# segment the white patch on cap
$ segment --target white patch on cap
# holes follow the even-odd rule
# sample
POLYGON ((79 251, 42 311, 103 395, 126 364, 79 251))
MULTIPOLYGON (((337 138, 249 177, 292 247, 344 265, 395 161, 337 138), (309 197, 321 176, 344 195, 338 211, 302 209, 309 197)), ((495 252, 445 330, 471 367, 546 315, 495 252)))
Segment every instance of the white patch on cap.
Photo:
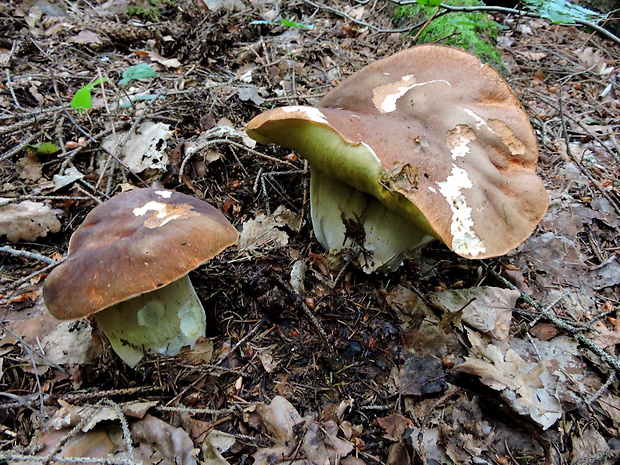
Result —
POLYGON ((194 211, 192 206, 188 204, 180 204, 176 205, 172 204, 167 204, 155 201, 150 201, 141 207, 135 207, 132 211, 135 216, 143 216, 152 211, 154 212, 144 221, 144 226, 150 229, 161 227, 171 221, 179 219, 185 219, 190 217, 199 215, 199 213, 194 211))
POLYGON ((167 199, 168 199, 171 197, 172 193, 172 191, 162 190, 158 190, 160 191, 155 191, 155 194, 167 199))
POLYGON ((135 216, 143 216, 150 211, 154 211, 158 214, 165 213, 166 208, 167 204, 155 201, 150 201, 141 207, 135 207, 132 211, 135 216))
POLYGON ((452 173, 444 182, 438 182, 439 189, 441 193, 447 200, 452 210, 452 221, 450 230, 452 235, 452 249, 458 254, 471 257, 475 257, 482 253, 484 253, 486 249, 483 242, 474 230, 474 222, 471 215, 472 211, 471 207, 467 206, 465 196, 461 190, 471 188, 473 185, 468 175, 467 171, 453 164, 452 173))
POLYGON ((304 106, 289 106, 280 108, 286 113, 299 112, 303 113, 308 116, 310 120, 315 122, 330 125, 326 118, 324 114, 319 110, 317 108, 304 106))
POLYGON ((445 80, 435 80, 419 83, 413 82, 415 79, 413 75, 405 75, 401 79, 405 85, 403 87, 398 85, 402 83, 392 83, 376 87, 373 91, 373 101, 377 109, 383 113, 395 112, 398 99, 402 97, 410 90, 417 87, 438 82, 444 83, 451 87, 451 84, 445 80), (396 90, 392 92, 393 88, 396 90))
POLYGON ((435 188, 431 186, 428 186, 428 190, 434 193, 436 193, 437 192, 435 188))
POLYGON ((460 124, 447 133, 446 144, 450 150, 453 158, 455 160, 459 157, 463 157, 470 152, 469 143, 476 139, 475 132, 468 126, 460 124))
POLYGON ((483 125, 486 129, 493 133, 495 132, 490 128, 485 119, 480 116, 473 111, 469 109, 465 108, 464 111, 469 115, 476 120, 476 129, 480 129, 483 125))

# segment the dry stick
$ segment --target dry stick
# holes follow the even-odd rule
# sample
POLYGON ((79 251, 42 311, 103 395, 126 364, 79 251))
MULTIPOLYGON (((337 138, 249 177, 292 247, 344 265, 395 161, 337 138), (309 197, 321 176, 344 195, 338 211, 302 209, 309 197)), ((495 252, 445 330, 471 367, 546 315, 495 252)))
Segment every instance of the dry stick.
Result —
MULTIPOLYGON (((96 411, 94 409, 89 415, 85 415, 80 421, 80 422, 71 429, 68 434, 61 438, 47 455, 42 458, 43 463, 48 464, 51 460, 58 461, 56 455, 67 442, 82 432, 83 429, 91 419, 96 411)), ((74 463, 80 463, 79 458, 73 457, 69 459, 74 463)), ((129 463, 135 463, 131 454, 129 463)), ((119 418, 124 418, 121 411, 119 418)), ((89 462, 92 463, 108 463, 106 462, 89 462)), ((123 431, 123 437, 125 434, 124 429, 123 431)), ((133 448, 131 448, 131 452, 133 452, 133 448)), ((118 416, 120 413, 116 412, 118 416)), ((103 459, 97 459, 101 461, 103 459)), ((122 419, 121 424, 122 426, 122 419)))
POLYGON ((527 294, 519 289, 494 270, 486 263, 481 261, 482 266, 509 289, 518 291, 525 302, 538 310, 541 317, 559 328, 571 334, 579 342, 609 365, 614 371, 620 371, 620 358, 617 357, 605 351, 594 343, 583 334, 583 328, 579 328, 557 317, 546 312, 543 306, 532 298, 527 294))
POLYGON ((122 433, 124 441, 127 446, 129 456, 131 463, 136 463, 135 456, 131 434, 127 420, 121 409, 119 405, 110 399, 105 398, 101 402, 112 407, 117 415, 121 424, 122 433))
POLYGON ((66 375, 68 374, 65 369, 48 358, 44 354, 37 351, 28 343, 21 337, 0 321, 0 325, 3 329, 11 334, 19 343, 23 345, 26 350, 29 351, 36 352, 38 356, 50 365, 62 373, 66 375))
MULTIPOLYGON (((48 108, 42 109, 43 108, 32 111, 27 111, 17 115, 13 113, 6 115, 0 115, 0 121, 14 119, 17 117, 33 117, 33 119, 27 124, 31 124, 37 120, 37 118, 44 114, 56 112, 61 109, 60 105, 48 108)), ((0 135, 11 131, 12 126, 5 126, 0 129, 0 135)), ((17 125, 21 125, 24 121, 15 123, 17 125)))
POLYGON ((616 372, 611 372, 611 373, 606 381, 590 398, 586 399, 586 405, 590 405, 596 401, 609 387, 615 381, 617 374, 616 372))
MULTIPOLYGON (((141 177, 135 173, 131 171, 131 169, 113 153, 106 149, 89 133, 81 127, 69 112, 65 106, 61 107, 67 117, 79 132, 80 132, 92 142, 100 146, 100 148, 111 156, 118 163, 127 171, 132 174, 141 185, 145 187, 149 187, 141 177)), ((57 83, 53 69, 51 75, 53 86, 55 93, 59 102, 62 105, 62 100, 59 93, 57 83)))
MULTIPOLYGON (((58 396, 46 394, 43 399, 44 405, 52 405, 59 400, 71 403, 78 401, 87 401, 97 399, 144 393, 151 391, 155 391, 160 389, 154 386, 141 386, 143 387, 127 388, 96 392, 78 393, 67 394, 62 396, 58 396)), ((0 404, 0 410, 6 410, 12 408, 17 408, 24 405, 25 401, 29 405, 38 405, 38 400, 31 395, 20 398, 13 403, 0 404)), ((12 396, 16 398, 18 396, 12 396)))
MULTIPOLYGON (((215 364, 210 364, 202 365, 214 370, 216 369, 225 371, 243 377, 248 377, 244 373, 238 372, 234 370, 219 366, 226 358, 236 350, 263 325, 267 318, 263 317, 243 338, 239 340, 231 350, 224 357, 219 359, 215 364)), ((180 398, 188 391, 210 374, 210 372, 206 372, 195 381, 174 397, 174 398, 167 402, 166 407, 170 406, 180 398)))
POLYGON ((78 457, 71 457, 67 458, 63 457, 52 457, 50 458, 6 451, 8 452, 0 452, 0 459, 18 461, 25 461, 25 463, 37 462, 47 464, 52 459, 55 463, 78 464, 90 464, 113 465, 136 465, 143 462, 133 462, 129 459, 115 457, 111 456, 100 458, 78 457))
MULTIPOLYGON (((537 93, 535 98, 538 98, 553 108, 557 110, 563 116, 571 121, 575 124, 579 126, 588 136, 593 138, 597 143, 609 153, 620 166, 620 155, 617 153, 620 149, 613 136, 613 134, 610 134, 611 139, 617 152, 608 147, 597 135, 587 130, 580 121, 577 120, 573 117, 571 115, 562 113, 561 106, 556 106, 554 102, 537 93)), ((579 166, 579 163, 576 164, 579 166)))
POLYGON ((438 15, 441 9, 437 8, 432 14, 422 27, 418 31, 413 38, 413 43, 417 43, 418 40, 420 36, 427 28, 438 15))
POLYGON ((11 95, 15 104, 16 108, 21 109, 22 109, 22 107, 17 99, 17 98, 14 91, 13 86, 10 75, 10 72, 8 68, 4 71, 6 71, 6 78, 7 86, 9 89, 11 95))
POLYGON ((243 144, 224 138, 214 139, 207 141, 191 153, 185 156, 179 168, 179 182, 183 182, 182 177, 187 163, 191 157, 193 155, 199 151, 219 143, 227 144, 240 149, 244 150, 250 154, 264 158, 273 162, 287 165, 293 168, 298 168, 294 165, 286 160, 281 160, 277 158, 264 154, 246 146, 243 144))
POLYGON ((259 330, 262 325, 268 320, 264 315, 259 322, 243 337, 237 342, 225 357, 219 359, 215 364, 217 366, 221 364, 228 356, 230 354, 234 353, 234 351, 238 349, 246 340, 259 330))
POLYGON ((584 457, 572 462, 572 465, 596 465, 606 463, 612 459, 616 459, 620 458, 620 450, 614 449, 596 453, 596 454, 584 457))
POLYGON ((323 4, 316 3, 310 0, 303 0, 304 2, 317 8, 329 11, 334 13, 362 26, 367 27, 379 33, 404 33, 409 32, 425 24, 426 20, 415 25, 404 28, 396 29, 383 29, 371 24, 364 21, 359 20, 351 16, 343 11, 337 9, 323 4))
POLYGON ((0 252, 2 252, 15 256, 43 262, 49 265, 55 265, 59 263, 57 261, 38 253, 18 250, 7 246, 0 246, 0 252))
POLYGON ((38 117, 36 116, 29 119, 16 122, 17 123, 0 128, 0 135, 11 133, 24 128, 33 124, 38 121, 38 117))
POLYGON ((27 137, 21 142, 17 145, 0 156, 0 162, 5 160, 11 157, 22 150, 26 145, 30 144, 37 136, 37 134, 32 134, 27 137))
POLYGON ((587 168, 584 167, 575 157, 570 148, 570 143, 563 110, 562 107, 562 91, 560 87, 558 98, 558 106, 560 121, 562 129, 562 133, 566 147, 566 151, 573 162, 592 184, 614 208, 619 215, 620 213, 620 205, 611 197, 594 177, 587 168))
POLYGON ((177 407, 179 406, 156 406, 154 410, 169 412, 178 412, 192 414, 208 414, 217 415, 230 414, 236 411, 232 409, 219 409, 197 408, 192 408, 183 406, 177 407))
MULTIPOLYGON (((15 289, 20 286, 20 285, 41 274, 49 271, 61 262, 56 262, 53 264, 51 264, 41 269, 34 272, 27 276, 21 278, 13 282, 8 284, 0 289, 0 293, 7 293, 15 289)), ((8 303, 10 296, 0 299, 0 306, 8 303)))

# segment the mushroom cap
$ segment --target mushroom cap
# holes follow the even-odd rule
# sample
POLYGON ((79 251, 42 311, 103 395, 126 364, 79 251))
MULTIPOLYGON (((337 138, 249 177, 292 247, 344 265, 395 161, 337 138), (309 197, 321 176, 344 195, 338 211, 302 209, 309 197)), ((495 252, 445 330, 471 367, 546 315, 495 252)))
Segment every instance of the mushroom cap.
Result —
POLYGON ((388 208, 409 218, 411 222, 443 242, 458 254, 467 258, 484 258, 502 255, 516 247, 530 235, 547 210, 548 199, 542 180, 535 174, 538 151, 535 135, 524 110, 509 86, 491 66, 482 64, 477 57, 461 50, 439 45, 420 45, 372 63, 351 76, 322 99, 318 108, 299 106, 275 108, 258 116, 247 124, 247 133, 261 143, 277 143, 297 151, 325 173, 377 198, 388 208))
POLYGON ((144 188, 121 193, 93 209, 74 233, 70 240, 67 260, 54 269, 45 280, 43 291, 44 300, 50 313, 60 320, 72 320, 86 317, 113 305, 162 287, 182 277, 237 241, 238 233, 221 212, 206 202, 190 196, 166 190, 144 188))

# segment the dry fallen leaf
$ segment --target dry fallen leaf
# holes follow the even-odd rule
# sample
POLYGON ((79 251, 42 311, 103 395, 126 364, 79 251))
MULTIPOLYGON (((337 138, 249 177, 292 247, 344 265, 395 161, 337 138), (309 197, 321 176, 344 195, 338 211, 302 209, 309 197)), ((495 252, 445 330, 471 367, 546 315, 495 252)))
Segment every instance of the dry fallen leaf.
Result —
POLYGON ((337 437, 338 429, 337 423, 331 420, 319 422, 312 416, 301 417, 297 411, 289 401, 277 395, 270 404, 256 403, 246 410, 244 418, 251 426, 267 431, 276 444, 272 447, 260 448, 252 455, 254 459, 254 465, 272 465, 276 463, 292 463, 285 459, 299 446, 299 451, 304 455, 308 463, 327 464, 337 463, 342 458, 346 457, 353 449, 352 444, 337 437))
MULTIPOLYGON (((158 169, 163 170, 167 168, 168 162, 168 156, 166 152, 167 144, 167 140, 171 138, 173 132, 168 124, 146 121, 141 124, 136 131, 124 144, 120 149, 120 157, 133 173, 140 173, 147 169, 158 169)), ((116 134, 108 136, 103 140, 102 145, 106 150, 113 153, 117 153, 119 144, 122 144, 126 136, 126 132, 117 132, 116 134)))
POLYGON ((462 321, 473 328, 492 335, 497 339, 506 339, 509 333, 512 314, 512 310, 515 306, 516 301, 520 296, 520 291, 491 287, 478 287, 470 289, 457 289, 431 293, 428 297, 432 304, 446 312, 457 312, 462 310, 462 321))
POLYGON ((264 250, 288 245, 289 235, 281 228, 287 226, 294 230, 298 226, 300 221, 299 217, 283 206, 279 206, 272 215, 268 215, 261 213, 257 215, 255 219, 248 220, 244 223, 242 231, 239 238, 239 246, 240 250, 264 250))
POLYGON ((562 409, 556 396, 557 384, 557 378, 550 374, 546 369, 549 364, 548 360, 542 360, 536 363, 527 361, 511 348, 503 348, 491 343, 486 344, 475 332, 469 331, 468 336, 472 346, 469 357, 465 357, 465 362, 455 368, 460 371, 479 376, 482 382, 493 389, 499 391, 504 400, 519 414, 529 416, 544 429, 549 429, 562 415, 562 409))
POLYGON ((0 206, 0 236, 6 236, 9 242, 17 242, 22 240, 29 241, 34 241, 38 238, 47 236, 48 232, 56 233, 60 231, 61 225, 56 215, 61 213, 59 210, 54 210, 43 203, 26 200, 16 204, 7 204, 0 206))

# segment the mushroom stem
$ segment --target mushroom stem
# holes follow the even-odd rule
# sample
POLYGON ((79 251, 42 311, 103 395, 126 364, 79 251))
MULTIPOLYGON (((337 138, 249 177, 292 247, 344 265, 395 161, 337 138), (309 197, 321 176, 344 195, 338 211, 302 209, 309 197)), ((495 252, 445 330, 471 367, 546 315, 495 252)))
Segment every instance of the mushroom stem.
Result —
POLYGON ((138 296, 105 309, 95 314, 94 319, 108 339, 115 352, 132 368, 140 361, 146 352, 153 352, 172 356, 178 354, 183 346, 193 346, 198 338, 205 335, 206 327, 206 318, 204 310, 192 285, 189 276, 185 276, 157 290, 138 296))
POLYGON ((318 241, 325 249, 353 249, 353 260, 367 273, 378 271, 385 273, 393 271, 406 259, 418 255, 420 249, 435 238, 413 224, 402 215, 389 210, 376 198, 330 176, 323 171, 311 165, 310 197, 313 228, 318 241))

